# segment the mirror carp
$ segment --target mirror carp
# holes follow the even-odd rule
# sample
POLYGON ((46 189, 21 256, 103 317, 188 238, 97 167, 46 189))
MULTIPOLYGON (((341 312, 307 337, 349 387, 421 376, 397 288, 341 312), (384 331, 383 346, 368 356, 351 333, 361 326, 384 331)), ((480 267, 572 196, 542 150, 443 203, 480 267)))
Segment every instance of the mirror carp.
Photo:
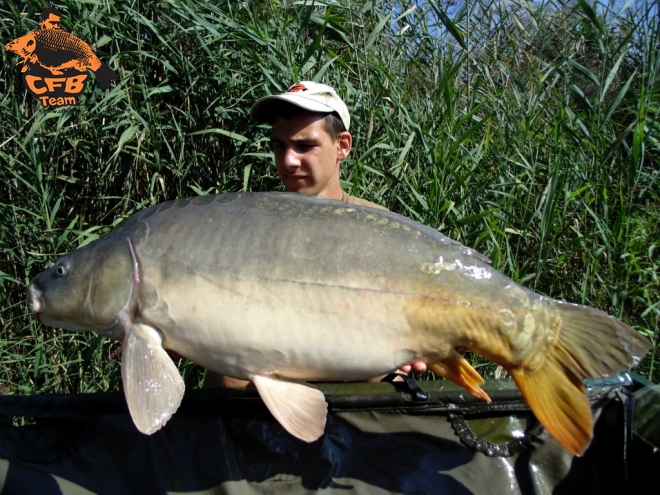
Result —
POLYGON ((182 379, 166 350, 171 350, 217 373, 253 381, 270 412, 290 434, 310 443, 323 435, 327 412, 324 395, 307 381, 361 380, 386 374, 415 361, 425 361, 428 368, 485 400, 491 400, 480 387, 484 380, 456 349, 464 347, 506 368, 539 421, 560 444, 577 456, 585 451, 593 435, 592 416, 582 379, 613 375, 637 364, 651 346, 648 340, 624 323, 597 309, 554 300, 527 290, 490 266, 483 256, 433 229, 394 213, 295 193, 237 193, 181 199, 157 205, 132 215, 109 235, 62 257, 30 283, 27 301, 41 324, 76 331, 91 331, 123 342, 121 370, 126 398, 133 421, 140 431, 149 435, 163 426, 179 406, 185 388, 182 379))

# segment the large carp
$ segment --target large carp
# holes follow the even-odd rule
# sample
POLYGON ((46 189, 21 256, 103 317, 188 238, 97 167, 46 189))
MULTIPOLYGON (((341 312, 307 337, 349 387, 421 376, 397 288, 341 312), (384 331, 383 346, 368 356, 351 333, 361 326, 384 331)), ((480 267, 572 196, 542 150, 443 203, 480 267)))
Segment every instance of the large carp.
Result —
POLYGON ((630 327, 596 309, 560 302, 531 292, 489 266, 481 255, 429 228, 394 213, 292 193, 244 193, 191 198, 160 204, 135 214, 106 237, 66 255, 34 279, 28 290, 28 302, 41 324, 77 331, 92 331, 122 341, 122 377, 129 410, 138 429, 148 435, 159 429, 178 408, 184 391, 183 381, 165 349, 171 350, 217 373, 253 381, 269 410, 292 435, 310 442, 323 435, 327 410, 324 395, 306 380, 360 380, 384 374, 415 361, 425 361, 430 369, 488 401, 482 378, 455 348, 465 347, 506 368, 540 422, 567 450, 580 456, 592 438, 592 419, 582 380, 616 373, 636 364, 649 348, 649 342, 630 327))

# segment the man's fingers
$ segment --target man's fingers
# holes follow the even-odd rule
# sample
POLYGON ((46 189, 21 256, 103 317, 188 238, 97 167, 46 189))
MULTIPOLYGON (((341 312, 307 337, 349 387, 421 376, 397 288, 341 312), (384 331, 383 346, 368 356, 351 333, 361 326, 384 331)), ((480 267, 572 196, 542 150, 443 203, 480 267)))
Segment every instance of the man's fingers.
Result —
POLYGON ((423 373, 427 370, 427 366, 425 362, 421 361, 416 361, 409 364, 402 365, 399 370, 399 371, 407 374, 412 372, 417 373, 423 373))
POLYGON ((412 371, 416 373, 423 373, 427 370, 427 366, 425 362, 419 361, 412 363, 412 371))

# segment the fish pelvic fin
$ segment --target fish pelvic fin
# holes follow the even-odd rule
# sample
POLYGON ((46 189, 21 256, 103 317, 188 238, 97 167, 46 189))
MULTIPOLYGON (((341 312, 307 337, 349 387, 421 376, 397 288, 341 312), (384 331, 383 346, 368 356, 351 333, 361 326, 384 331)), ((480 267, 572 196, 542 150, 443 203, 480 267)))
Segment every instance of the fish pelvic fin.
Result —
POLYGON ((150 435, 161 428, 178 408, 182 399, 185 386, 177 368, 162 346, 162 339, 158 330, 145 324, 135 323, 129 327, 123 343, 121 372, 127 404, 133 421, 140 432, 150 435))
POLYGON ((557 333, 543 345, 543 350, 532 355, 520 365, 503 365, 512 377, 538 420, 559 443, 576 456, 581 456, 588 447, 593 435, 591 408, 585 393, 583 378, 598 378, 622 372, 637 364, 650 348, 650 342, 636 331, 620 321, 597 309, 553 300, 551 309, 555 312, 558 323, 557 333))
POLYGON ((456 351, 452 349, 452 353, 447 357, 427 365, 429 370, 451 381, 456 384, 465 388, 474 395, 488 402, 492 401, 485 391, 482 390, 480 386, 484 383, 483 377, 456 351))
POLYGON ((311 385, 303 382, 287 381, 270 376, 254 375, 249 377, 254 383, 268 409, 283 427, 294 436, 306 442, 313 442, 322 436, 325 428, 327 413, 327 405, 324 394, 319 390, 311 385))

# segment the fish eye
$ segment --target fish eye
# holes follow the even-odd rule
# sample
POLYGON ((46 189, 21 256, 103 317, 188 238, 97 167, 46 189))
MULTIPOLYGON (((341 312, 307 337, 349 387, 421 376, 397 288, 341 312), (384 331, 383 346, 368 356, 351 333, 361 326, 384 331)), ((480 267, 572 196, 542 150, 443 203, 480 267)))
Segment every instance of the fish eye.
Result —
POLYGON ((57 275, 60 276, 64 276, 67 272, 66 267, 63 265, 59 265, 56 270, 57 275))

